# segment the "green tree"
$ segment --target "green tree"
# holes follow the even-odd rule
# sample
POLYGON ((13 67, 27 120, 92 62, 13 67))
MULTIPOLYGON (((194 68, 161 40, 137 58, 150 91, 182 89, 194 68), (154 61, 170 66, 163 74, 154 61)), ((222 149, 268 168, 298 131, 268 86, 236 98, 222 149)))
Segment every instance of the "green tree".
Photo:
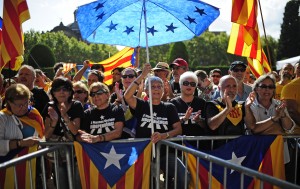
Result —
POLYGON ((55 58, 53 53, 50 48, 46 45, 42 44, 37 44, 30 50, 28 58, 28 64, 34 67, 40 67, 38 68, 45 67, 51 67, 53 66, 55 62, 55 58))
POLYGON ((279 60, 284 58, 288 58, 299 55, 300 49, 300 25, 299 14, 300 0, 292 0, 287 2, 285 9, 283 20, 283 22, 281 26, 281 32, 278 47, 277 59, 279 60))
POLYGON ((182 58, 188 62, 189 62, 189 56, 186 46, 183 42, 176 42, 172 44, 169 51, 168 56, 168 62, 172 62, 177 58, 182 58))

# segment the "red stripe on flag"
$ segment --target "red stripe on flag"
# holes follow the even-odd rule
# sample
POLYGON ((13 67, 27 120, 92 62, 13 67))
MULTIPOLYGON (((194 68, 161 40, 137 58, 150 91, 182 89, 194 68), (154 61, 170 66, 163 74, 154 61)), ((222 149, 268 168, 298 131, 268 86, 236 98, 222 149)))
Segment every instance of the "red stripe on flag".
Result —
MULTIPOLYGON (((117 63, 110 66, 105 66, 105 69, 110 70, 111 70, 116 67, 117 67, 126 62, 131 61, 131 55, 126 57, 125 57, 119 60, 120 61, 114 61, 117 63)), ((105 65, 107 65, 106 63, 105 65)))
POLYGON ((240 0, 234 0, 232 4, 232 13, 231 20, 232 22, 236 22, 238 20, 241 13, 242 7, 243 7, 244 1, 240 0))
POLYGON ((141 179, 137 179, 139 178, 143 175, 143 171, 144 157, 144 153, 145 152, 141 153, 139 157, 137 162, 135 164, 134 181, 134 189, 137 189, 142 188, 142 184, 143 180, 141 179))
POLYGON ((107 187, 107 183, 105 179, 99 171, 98 178, 98 188, 101 189, 106 189, 107 187))
POLYGON ((256 18, 257 18, 256 14, 257 6, 256 0, 254 0, 253 9, 252 7, 251 12, 248 18, 247 26, 254 27, 255 27, 256 21, 257 23, 256 18))
POLYGON ((208 172, 206 168, 204 167, 199 163, 199 172, 198 174, 200 179, 201 187, 202 188, 208 188, 208 182, 209 178, 208 177, 208 172))
POLYGON ((28 11, 28 7, 26 1, 22 1, 18 6, 18 10, 20 14, 21 13, 27 11, 28 11))
POLYGON ((124 174, 119 180, 116 184, 116 189, 125 189, 125 182, 126 174, 124 174))
MULTIPOLYGON (((26 186, 26 160, 25 162, 21 163, 16 166, 16 172, 18 173, 17 177, 18 181, 18 187, 21 188, 25 188, 26 186)), ((29 148, 26 148, 22 150, 18 155, 18 157, 20 157, 24 155, 28 154, 29 148)))
POLYGON ((2 169, 4 170, 0 170, 0 187, 1 189, 4 188, 5 181, 6 177, 6 169, 2 169))
MULTIPOLYGON (((273 176, 273 172, 272 159, 271 149, 269 148, 265 155, 263 160, 262 163, 261 168, 261 172, 268 175, 273 176)), ((263 188, 266 189, 273 189, 273 186, 270 184, 266 182, 264 182, 264 184, 263 188)), ((275 156, 274 158, 276 158, 275 156)))
POLYGON ((237 36, 237 41, 235 49, 235 53, 233 54, 239 55, 241 56, 243 51, 244 43, 243 36, 240 35, 243 35, 243 28, 240 24, 239 28, 238 37, 237 36))
MULTIPOLYGON (((86 183, 86 188, 89 189, 90 189, 90 175, 91 177, 90 172, 90 159, 87 153, 83 150, 82 151, 82 157, 84 164, 83 168, 84 170, 84 175, 86 183)), ((82 149, 82 146, 81 147, 82 149)))

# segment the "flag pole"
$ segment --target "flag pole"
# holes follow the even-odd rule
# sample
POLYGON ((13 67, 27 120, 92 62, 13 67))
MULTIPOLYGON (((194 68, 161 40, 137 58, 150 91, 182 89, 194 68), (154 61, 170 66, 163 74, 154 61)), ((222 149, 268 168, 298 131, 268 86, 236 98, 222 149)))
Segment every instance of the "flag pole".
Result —
POLYGON ((266 43, 267 50, 269 63, 270 65, 271 71, 272 69, 272 63, 270 54, 268 42, 267 38, 266 33, 264 22, 262 11, 261 7, 260 0, 257 0, 258 2, 261 16, 262 22, 264 33, 264 35, 266 43))

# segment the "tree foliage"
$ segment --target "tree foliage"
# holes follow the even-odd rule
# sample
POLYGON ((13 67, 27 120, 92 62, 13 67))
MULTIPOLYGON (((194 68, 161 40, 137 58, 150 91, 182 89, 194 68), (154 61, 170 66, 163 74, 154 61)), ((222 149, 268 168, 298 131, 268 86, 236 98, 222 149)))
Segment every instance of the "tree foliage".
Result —
POLYGON ((34 67, 50 67, 54 65, 55 63, 55 58, 53 53, 50 48, 46 45, 42 44, 37 44, 30 50, 28 58, 28 64, 34 67))
POLYGON ((176 58, 182 58, 188 62, 189 62, 189 57, 188 52, 186 46, 183 42, 176 42, 172 44, 169 51, 168 56, 168 61, 169 63, 173 62, 176 58))
POLYGON ((278 59, 279 60, 284 58, 288 58, 299 55, 300 49, 300 23, 299 14, 300 0, 292 0, 287 2, 285 9, 283 20, 283 22, 281 26, 281 32, 279 40, 277 57, 278 59))

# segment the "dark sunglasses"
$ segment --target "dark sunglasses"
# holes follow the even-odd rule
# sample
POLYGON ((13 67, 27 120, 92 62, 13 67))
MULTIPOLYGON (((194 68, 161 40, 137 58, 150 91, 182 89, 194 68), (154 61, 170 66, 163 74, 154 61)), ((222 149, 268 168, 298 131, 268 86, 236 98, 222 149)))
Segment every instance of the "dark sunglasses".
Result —
POLYGON ((131 74, 127 75, 122 75, 122 78, 124 79, 128 78, 127 77, 131 79, 135 77, 135 75, 131 74))
POLYGON ((220 75, 213 75, 210 77, 214 77, 219 78, 222 76, 220 75))
POLYGON ((66 92, 70 91, 70 89, 65 87, 60 87, 52 90, 54 91, 52 92, 57 92, 61 91, 66 92))
POLYGON ((86 91, 82 90, 77 90, 73 92, 79 94, 86 93, 86 91))
POLYGON ((235 68, 231 71, 236 72, 240 72, 238 71, 242 72, 245 72, 246 70, 246 68, 235 68))
POLYGON ((274 85, 267 85, 261 84, 263 85, 259 85, 258 87, 264 89, 274 89, 277 87, 274 85))
POLYGON ((101 89, 95 92, 90 92, 90 96, 93 97, 97 95, 101 95, 107 92, 105 91, 104 91, 101 89))
POLYGON ((190 85, 192 87, 196 87, 196 82, 193 82, 183 81, 182 85, 183 84, 185 86, 189 86, 190 85))

